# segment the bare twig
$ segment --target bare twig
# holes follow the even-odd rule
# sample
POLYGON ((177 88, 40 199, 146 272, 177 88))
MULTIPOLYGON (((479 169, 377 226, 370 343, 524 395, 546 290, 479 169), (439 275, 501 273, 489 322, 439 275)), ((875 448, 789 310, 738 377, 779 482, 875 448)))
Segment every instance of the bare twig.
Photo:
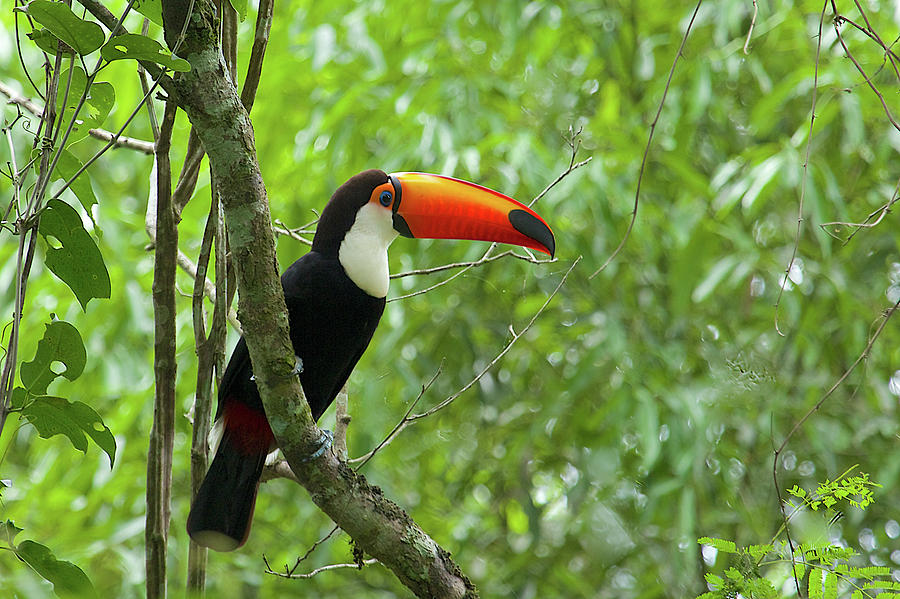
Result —
POLYGON ((363 455, 347 461, 351 463, 361 462, 359 469, 377 453, 395 439, 406 427, 415 422, 431 415, 446 407, 471 388, 506 355, 512 347, 535 323, 562 287, 575 267, 581 260, 583 256, 579 256, 572 264, 563 276, 557 286, 521 331, 517 332, 510 326, 511 339, 500 351, 471 381, 436 405, 423 412, 413 414, 412 411, 421 398, 440 373, 440 369, 422 389, 416 399, 407 411, 403 418, 392 430, 379 445, 363 455))
POLYGON ((859 223, 836 221, 821 223, 819 226, 831 236, 841 240, 845 244, 849 243, 858 232, 865 228, 873 228, 881 223, 885 216, 890 212, 892 207, 900 198, 900 179, 898 183, 890 200, 874 211, 869 214, 863 222, 859 223), (842 239, 829 229, 831 227, 846 227, 854 229, 846 239, 842 239))
POLYGON ((698 0, 671 66, 661 99, 655 116, 650 126, 650 130, 641 163, 636 189, 631 219, 622 240, 605 262, 595 271, 590 275, 589 279, 593 279, 609 265, 618 255, 624 247, 632 232, 636 219, 639 203, 641 186, 655 129, 659 121, 678 61, 682 57, 685 46, 702 2, 702 0, 698 0))
POLYGON ((205 152, 196 133, 192 127, 188 139, 187 150, 173 194, 173 201, 175 208, 176 218, 180 221, 182 211, 191 198, 196 187, 202 162, 205 152))
POLYGON ((749 55, 749 46, 753 31, 754 30, 758 14, 758 5, 757 0, 752 0, 753 10, 752 16, 743 48, 744 55, 749 55))
MULTIPOLYGON (((113 141, 114 147, 121 148, 132 149, 149 155, 153 155, 154 147, 152 142, 137 139, 124 136, 117 136, 108 130, 96 128, 89 130, 89 134, 95 138, 106 142, 113 141)), ((0 92, 8 98, 10 104, 15 104, 24 108, 29 112, 37 117, 41 117, 43 113, 43 108, 39 105, 28 98, 21 96, 11 87, 0 81, 0 92)))
MULTIPOLYGON (((336 525, 328 533, 311 545, 307 551, 296 559, 294 565, 289 568, 286 563, 284 566, 284 574, 288 577, 292 576, 301 563, 307 559, 320 546, 337 532, 340 528, 336 525)), ((282 574, 274 571, 269 565, 268 560, 264 554, 263 559, 268 573, 275 574, 281 576, 282 574)), ((285 467, 289 469, 289 465, 285 467)))
POLYGON ((320 567, 308 573, 302 573, 300 574, 276 571, 271 568, 265 556, 263 556, 266 566, 265 573, 285 578, 294 579, 306 579, 311 578, 322 572, 336 569, 349 568, 361 569, 361 565, 370 565, 379 563, 377 559, 372 558, 364 560, 360 563, 353 563, 333 564, 320 567))
POLYGON ((838 40, 848 57, 857 69, 864 79, 866 83, 878 98, 889 121, 894 128, 900 131, 900 123, 897 122, 892 114, 884 97, 875 85, 871 78, 849 49, 840 31, 840 25, 845 22, 851 22, 846 18, 838 14, 834 19, 833 24, 838 40))
POLYGON ((411 403, 403 417, 377 446, 364 455, 348 461, 352 463, 360 462, 356 470, 359 470, 369 462, 379 451, 393 440, 411 421, 411 416, 413 411, 430 387, 431 387, 442 372, 443 364, 443 359, 441 364, 433 376, 426 384, 422 386, 415 400, 411 403))
POLYGON ((778 317, 780 304, 785 289, 789 282, 791 270, 795 263, 799 247, 803 224, 803 209, 808 177, 808 169, 813 133, 813 128, 816 117, 818 83, 823 26, 826 9, 831 0, 825 0, 820 16, 817 39, 810 116, 804 162, 801 166, 803 173, 797 212, 797 224, 791 257, 785 270, 783 279, 780 285, 774 306, 774 328, 779 335, 784 336, 779 326, 778 317))
POLYGON ((492 262, 507 256, 512 256, 518 259, 535 264, 544 264, 553 263, 557 261, 556 259, 539 259, 532 256, 519 254, 512 250, 508 250, 498 254, 490 256, 486 256, 474 261, 450 263, 439 266, 414 270, 391 274, 389 279, 397 279, 411 276, 426 275, 453 269, 460 268, 476 267, 489 262, 492 262))
POLYGON ((312 227, 317 224, 318 219, 314 220, 299 227, 293 228, 288 226, 280 219, 275 218, 274 221, 273 231, 278 235, 285 235, 308 246, 312 246, 312 240, 303 235, 314 235, 315 231, 312 227))

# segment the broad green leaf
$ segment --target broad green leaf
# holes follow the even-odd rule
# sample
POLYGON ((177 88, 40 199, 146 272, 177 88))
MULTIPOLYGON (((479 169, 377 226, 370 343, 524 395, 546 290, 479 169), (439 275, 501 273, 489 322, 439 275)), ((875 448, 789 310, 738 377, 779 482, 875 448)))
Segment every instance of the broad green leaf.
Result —
POLYGON ((23 529, 16 527, 12 521, 8 519, 6 522, 0 523, 0 542, 4 542, 11 546, 14 545, 14 539, 23 529))
POLYGON ((105 37, 103 30, 99 25, 93 22, 84 20, 75 15, 65 3, 46 0, 33 0, 25 6, 25 10, 29 16, 42 25, 51 33, 69 46, 80 55, 86 55, 96 50, 103 44, 105 37))
MULTIPOLYGON (((98 203, 91 184, 88 174, 84 172, 72 182, 69 188, 75 195, 85 209, 88 215, 91 216, 91 206, 98 203)), ((63 149, 60 156, 57 166, 56 175, 66 181, 70 179, 83 166, 82 162, 67 150, 63 149)))
POLYGON ((86 361, 86 353, 79 331, 68 322, 56 320, 47 324, 43 338, 39 341, 35 355, 31 361, 22 363, 20 370, 20 377, 24 386, 32 396, 46 394, 48 385, 57 377, 63 376, 69 380, 75 380, 83 371, 86 361), (63 372, 57 372, 52 369, 54 363, 62 363, 66 368, 63 372))
POLYGON ((61 597, 97 597, 96 592, 91 582, 82 570, 70 562, 57 559, 48 547, 30 540, 24 540, 15 549, 16 556, 31 567, 35 572, 54 585, 54 593, 61 597))
POLYGON ((240 21, 244 21, 247 15, 247 10, 248 4, 247 0, 230 0, 230 3, 234 9, 238 14, 240 21))
POLYGON ((11 400, 10 404, 13 409, 18 409, 24 406, 28 398, 28 394, 27 390, 22 387, 17 386, 13 390, 11 396, 11 400))
POLYGON ((175 71, 186 72, 190 70, 190 65, 186 60, 175 57, 158 42, 148 37, 137 34, 124 34, 111 38, 101 49, 101 56, 108 61, 127 59, 144 60, 154 62, 175 71))
POLYGON ((89 129, 99 127, 105 120, 114 104, 115 94, 113 86, 106 82, 95 82, 91 86, 84 102, 76 115, 76 111, 87 86, 87 77, 83 69, 74 66, 74 71, 67 70, 61 74, 59 91, 57 97, 57 114, 61 115, 59 120, 66 128, 72 117, 76 119, 75 123, 67 141, 67 146, 89 135, 89 129))
POLYGON ((109 276, 100 251, 93 239, 84 228, 77 212, 62 200, 51 200, 42 214, 39 231, 47 243, 46 265, 52 272, 70 287, 85 310, 88 302, 93 298, 109 298, 111 289, 109 276))
POLYGON ((107 82, 94 82, 91 86, 84 106, 78 116, 80 122, 76 122, 73 132, 70 136, 69 143, 88 135, 90 129, 100 127, 106 119, 114 104, 115 98, 115 91, 113 85, 107 82), (76 138, 75 133, 79 134, 76 138))
POLYGON ((59 39, 46 29, 42 28, 37 28, 26 36, 33 41, 40 49, 49 54, 55 56, 57 51, 59 48, 59 39))
POLYGON ((137 0, 133 6, 134 10, 135 10, 152 21, 152 22, 161 27, 163 26, 161 0, 137 0))
POLYGON ((29 404, 23 410, 23 415, 37 430, 41 438, 49 438, 58 434, 62 434, 69 438, 75 448, 86 454, 88 444, 85 433, 108 455, 111 468, 115 460, 116 446, 114 437, 97 412, 86 404, 77 401, 73 402, 57 397, 39 397, 29 404))

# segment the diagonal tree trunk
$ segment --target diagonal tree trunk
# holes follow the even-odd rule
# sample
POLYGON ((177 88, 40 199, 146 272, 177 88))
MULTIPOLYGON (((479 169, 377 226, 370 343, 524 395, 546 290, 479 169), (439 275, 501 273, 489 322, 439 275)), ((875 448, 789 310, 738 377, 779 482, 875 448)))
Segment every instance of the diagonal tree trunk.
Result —
POLYGON ((281 448, 299 481, 309 491, 313 501, 353 538, 357 546, 389 567, 418 597, 477 597, 477 591, 444 549, 438 546, 403 510, 329 452, 316 461, 304 462, 304 458, 315 450, 319 436, 297 376, 289 376, 295 363, 288 333, 287 312, 279 280, 266 192, 257 161, 252 125, 229 73, 217 41, 218 22, 214 4, 209 0, 195 0, 191 17, 187 19, 187 2, 163 1, 163 14, 167 44, 191 63, 191 71, 174 77, 175 100, 187 113, 209 156, 213 178, 222 195, 229 244, 237 273, 239 293, 238 311, 268 419, 281 448), (187 20, 184 39, 178 39, 187 20))

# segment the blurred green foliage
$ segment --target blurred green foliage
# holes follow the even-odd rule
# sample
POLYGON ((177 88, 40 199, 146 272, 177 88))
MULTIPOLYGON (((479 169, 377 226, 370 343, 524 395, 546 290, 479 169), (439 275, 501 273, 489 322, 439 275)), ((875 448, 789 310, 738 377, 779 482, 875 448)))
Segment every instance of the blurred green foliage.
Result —
MULTIPOLYGON (((510 259, 481 266, 437 290, 389 305, 375 340, 351 379, 350 455, 367 452, 389 431, 443 361, 443 373, 421 401, 432 406, 470 380, 533 315, 577 255, 585 258, 545 314, 499 365, 450 407, 408 429, 363 471, 457 559, 486 597, 688 597, 707 591, 705 575, 724 576, 727 555, 701 551, 698 536, 735 540, 739 546, 769 543, 782 521, 772 480, 772 453, 786 433, 860 355, 882 312, 900 297, 897 213, 846 241, 851 228, 819 228, 826 221, 862 221, 896 193, 900 134, 839 44, 827 15, 818 72, 818 102, 805 170, 820 6, 761 0, 748 55, 742 51, 752 12, 751 2, 703 4, 674 77, 650 150, 636 226, 624 250, 601 275, 588 278, 620 241, 630 217, 643 147, 692 8, 681 5, 587 1, 537 2, 449 0, 429 2, 279 2, 252 121, 273 214, 291 226, 308 222, 342 181, 365 168, 440 172, 483 183, 527 202, 566 168, 571 157, 563 136, 570 127, 582 131, 580 156, 594 159, 561 182, 537 206, 557 233, 558 263, 536 266, 510 259), (778 309, 779 336, 773 306, 795 243, 800 189, 806 182, 799 251, 778 309)), ((142 596, 145 462, 152 411, 152 263, 143 226, 151 158, 125 149, 110 152, 88 174, 98 201, 86 223, 103 253, 112 283, 112 299, 91 301, 84 312, 72 292, 43 266, 47 248, 41 245, 30 282, 19 355, 32 356, 51 313, 79 327, 88 355, 84 374, 74 382, 55 381, 49 390, 93 406, 116 437, 116 464, 94 445, 84 457, 60 436, 45 440, 13 418, 0 441, 1 515, 84 570, 100 596, 142 596)), ((849 509, 830 525, 817 514, 796 520, 793 535, 803 543, 835 542, 856 548, 862 564, 900 568, 898 401, 900 390, 900 321, 891 321, 863 364, 790 442, 778 472, 780 488, 815 486, 857 464, 882 486, 865 512, 849 509)), ((235 554, 212 554, 209 561, 210 597, 405 596, 405 589, 381 566, 324 573, 309 580, 289 581, 263 574, 262 553, 273 566, 292 562, 332 526, 297 485, 278 480, 262 486, 250 542, 235 554)), ((179 271, 179 419, 170 559, 170 590, 183 589, 187 548, 189 414, 196 371, 187 276, 179 271)), ((479 257, 482 243, 397 240, 391 254, 393 272, 479 257)), ((99 76, 115 87, 115 103, 103 127, 116 130, 142 96, 132 61, 116 61, 99 76)), ((845 25, 846 40, 891 105, 898 83, 878 46, 845 25)), ((9 555, 0 554, 0 590, 5 596, 46 597, 52 588, 9 555)), ((18 60, 13 14, 0 14, 0 79, 34 98, 18 60)), ((180 228, 181 249, 195 257, 207 209, 208 177, 186 209, 180 228)), ((0 249, 0 313, 12 313, 15 242, 5 232, 0 249)), ((352 560, 346 538, 319 548, 304 568, 352 560)), ((898 37, 892 6, 866 6, 873 26, 887 41, 898 37)), ((27 71, 41 81, 41 55, 24 36, 20 34, 27 71)), ((395 280, 392 296, 426 287, 441 274, 395 280)), ((30 150, 27 118, 12 134, 20 163, 30 150)), ((281 237, 278 256, 284 268, 307 249, 281 237)), ((254 7, 239 28, 242 60, 252 44, 254 7)), ((69 148, 83 162, 101 145, 87 137, 69 148)), ((180 115, 173 156, 183 155, 189 123, 180 115)), ((125 133, 151 139, 144 114, 125 133)), ((788 567, 775 586, 788 595, 794 591, 788 567)), ((18 108, 4 104, 2 118, 14 120, 18 108)), ((0 196, 9 197, 9 181, 0 177, 0 196)), ((132 32, 141 29, 136 14, 125 23, 132 32)))

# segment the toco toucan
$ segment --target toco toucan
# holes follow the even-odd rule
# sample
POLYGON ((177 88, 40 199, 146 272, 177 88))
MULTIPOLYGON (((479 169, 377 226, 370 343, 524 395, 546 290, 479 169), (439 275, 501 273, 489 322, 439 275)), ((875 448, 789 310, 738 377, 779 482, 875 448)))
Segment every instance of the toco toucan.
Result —
MULTIPOLYGON (((281 278, 289 317, 290 336, 298 362, 299 377, 314 419, 318 420, 342 387, 370 341, 384 310, 389 278, 387 248, 398 235, 419 238, 485 240, 521 245, 553 256, 556 247, 553 233, 537 213, 507 196, 475 184, 439 175, 401 172, 389 175, 379 170, 369 170, 355 176, 339 187, 321 213, 311 250, 287 269, 281 278)), ((277 448, 252 373, 251 360, 243 337, 233 351, 219 387, 216 426, 222 432, 215 456, 192 504, 187 523, 188 534, 198 544, 220 551, 231 551, 242 545, 248 537, 259 481, 267 454, 277 448)))

